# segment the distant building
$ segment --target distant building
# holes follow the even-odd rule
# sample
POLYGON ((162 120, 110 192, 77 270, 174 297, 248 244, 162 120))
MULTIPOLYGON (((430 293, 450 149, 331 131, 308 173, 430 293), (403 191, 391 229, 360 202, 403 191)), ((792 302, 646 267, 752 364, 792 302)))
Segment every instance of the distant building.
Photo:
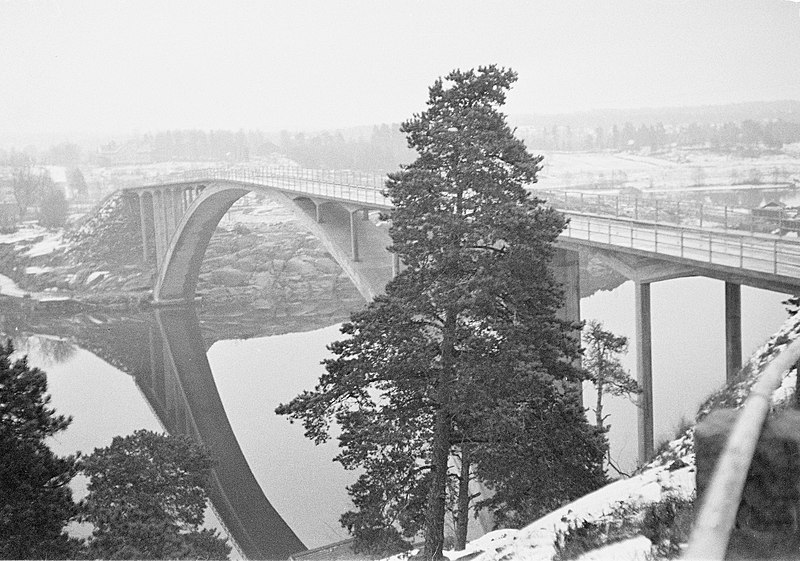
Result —
POLYGON ((785 204, 779 201, 769 201, 752 210, 752 214, 755 216, 774 218, 786 214, 787 208, 785 204))
POLYGON ((112 141, 107 144, 99 146, 97 153, 98 163, 104 166, 140 164, 149 164, 154 162, 152 146, 146 143, 140 144, 129 142, 120 145, 112 141))

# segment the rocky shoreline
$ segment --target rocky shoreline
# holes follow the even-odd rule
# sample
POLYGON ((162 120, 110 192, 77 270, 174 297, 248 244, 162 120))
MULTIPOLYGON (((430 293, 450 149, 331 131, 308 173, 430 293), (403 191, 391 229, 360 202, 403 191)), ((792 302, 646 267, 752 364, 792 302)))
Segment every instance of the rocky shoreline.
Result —
MULTIPOLYGON (((309 329, 342 321, 365 303, 344 273, 316 239, 301 229, 292 215, 270 203, 251 200, 234 208, 218 227, 209 244, 201 270, 197 290, 204 307, 216 309, 221 305, 230 310, 255 310, 262 319, 299 318, 309 329)), ((0 273, 10 278, 28 297, 17 305, 53 307, 54 311, 80 311, 97 310, 135 312, 149 307, 155 263, 143 261, 138 221, 130 220, 123 200, 109 199, 97 214, 77 227, 62 233, 49 232, 27 224, 14 235, 0 238, 0 273), (55 295, 59 296, 60 304, 54 307, 55 295)))

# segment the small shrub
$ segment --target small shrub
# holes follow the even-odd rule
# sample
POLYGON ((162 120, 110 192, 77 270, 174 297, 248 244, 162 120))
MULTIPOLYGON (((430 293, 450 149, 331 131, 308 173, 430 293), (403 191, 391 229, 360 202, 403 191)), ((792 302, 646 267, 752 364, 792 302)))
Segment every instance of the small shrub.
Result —
POLYGON ((636 512, 629 505, 619 505, 612 514, 599 521, 576 521, 569 524, 566 531, 557 531, 554 544, 556 552, 553 557, 553 561, 564 561, 575 559, 588 552, 603 546, 633 537, 640 533, 640 523, 636 512))
POLYGON ((69 206, 62 191, 54 188, 44 195, 41 202, 40 211, 39 222, 44 228, 53 229, 63 227, 67 220, 69 206))
POLYGON ((576 559, 585 553, 593 550, 606 544, 607 537, 603 531, 601 524, 588 521, 583 521, 579 524, 576 520, 575 524, 570 524, 566 531, 558 531, 556 535, 555 546, 556 552, 553 557, 553 561, 564 561, 576 559))
POLYGON ((694 500, 671 495, 659 502, 649 505, 645 511, 642 526, 642 534, 650 540, 658 557, 670 559, 679 557, 681 550, 681 544, 688 542, 693 521, 694 511, 694 500))

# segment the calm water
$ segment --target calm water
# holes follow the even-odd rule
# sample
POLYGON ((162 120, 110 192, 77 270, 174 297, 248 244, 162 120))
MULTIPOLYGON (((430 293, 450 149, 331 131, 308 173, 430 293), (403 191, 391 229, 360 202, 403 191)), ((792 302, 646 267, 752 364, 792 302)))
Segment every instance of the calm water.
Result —
MULTIPOLYGON (((691 419, 704 398, 725 382, 724 282, 700 277, 670 280, 653 284, 651 288, 653 385, 654 399, 654 432, 656 445, 666 439, 672 439, 683 418, 691 419)), ((627 282, 610 292, 600 292, 581 301, 581 317, 586 320, 596 319, 603 322, 606 329, 629 338, 629 350, 622 363, 635 376, 635 349, 634 282, 627 282)), ((781 303, 788 295, 743 286, 741 294, 742 306, 742 343, 744 360, 770 336, 789 317, 781 303)), ((628 470, 635 466, 637 451, 635 406, 621 398, 607 399, 609 418, 612 455, 628 470)), ((585 406, 594 406, 594 393, 588 387, 584 394, 585 406)))
MULTIPOLYGON (((207 352, 211 393, 216 393, 248 466, 265 496, 309 549, 348 538, 337 519, 350 506, 344 487, 355 478, 331 460, 336 452, 335 442, 316 447, 303 436, 303 428, 273 414, 275 407, 314 385, 323 369, 319 362, 328 355, 325 345, 339 337, 338 325, 306 332, 244 340, 219 340, 207 352)), ((127 337, 124 324, 96 329, 115 345, 128 338, 131 343, 107 353, 90 343, 96 354, 71 344, 59 343, 51 337, 34 336, 20 339, 19 350, 29 354, 31 363, 47 371, 54 405, 59 412, 74 416, 70 429, 54 440, 53 447, 58 453, 91 452, 95 447, 108 445, 113 437, 144 428, 158 431, 191 425, 183 413, 169 413, 170 403, 180 402, 180 376, 155 382, 150 367, 164 345, 153 340, 155 330, 144 331, 140 323, 127 337)), ((707 279, 679 279, 652 285, 654 402, 656 441, 671 436, 682 417, 691 417, 702 399, 724 381, 724 283, 707 279)), ((632 283, 626 283, 611 292, 601 292, 581 301, 583 319, 600 319, 608 329, 631 338, 631 348, 623 363, 634 372, 635 351, 632 283)), ((781 303, 785 295, 742 287, 744 357, 763 342, 787 317, 781 303)), ((636 454, 636 418, 634 406, 622 399, 607 402, 613 455, 626 469, 633 466, 636 454)), ((195 415, 217 397, 199 398, 191 415, 195 415)), ((586 391, 585 404, 594 404, 590 391, 586 391)), ((15 328, 6 321, 5 332, 12 332, 15 328)), ((173 341, 170 346, 180 348, 183 343, 173 341)))
MULTIPOLYGON (((303 428, 273 414, 275 407, 314 385, 321 371, 320 361, 329 355, 325 345, 339 336, 338 325, 308 332, 243 340, 225 340, 216 342, 208 349, 207 356, 218 395, 242 452, 265 496, 306 546, 311 548, 346 539, 348 534, 338 524, 338 517, 351 506, 344 487, 355 478, 331 460, 336 452, 335 442, 318 447, 303 437, 303 428)), ((50 336, 33 336, 17 340, 18 351, 28 353, 30 363, 47 371, 52 403, 59 412, 74 417, 71 427, 54 439, 52 446, 57 453, 90 452, 96 447, 109 445, 113 436, 129 434, 140 428, 176 432, 155 396, 142 390, 147 385, 147 377, 134 367, 128 374, 80 347, 56 342, 50 336)), ((222 425, 217 412, 211 411, 215 424, 222 425)), ((166 402, 170 401, 170 381, 167 377, 166 402)), ((214 401, 204 397, 199 409, 214 401)), ((225 464, 228 458, 217 458, 217 462, 225 464)), ((141 355, 147 355, 147 349, 140 349, 141 355)), ((216 448, 229 446, 224 442, 216 448)))

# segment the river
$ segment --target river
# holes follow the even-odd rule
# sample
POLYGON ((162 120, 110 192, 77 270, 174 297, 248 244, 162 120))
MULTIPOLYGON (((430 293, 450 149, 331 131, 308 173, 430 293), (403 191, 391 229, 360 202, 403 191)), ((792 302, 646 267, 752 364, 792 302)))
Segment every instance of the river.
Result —
MULTIPOLYGON (((329 354, 325 346, 339 336, 338 325, 308 331, 268 337, 214 340, 206 354, 213 378, 209 378, 249 468, 266 497, 305 545, 313 548, 348 538, 337 519, 350 506, 344 487, 356 477, 331 460, 336 452, 335 442, 318 447, 303 437, 303 428, 273 414, 276 406, 314 385, 323 368, 319 362, 329 354)), ((184 414, 174 403, 183 390, 185 402, 212 403, 215 398, 187 396, 187 384, 181 385, 180 363, 172 369, 178 373, 158 381, 148 368, 166 348, 181 348, 182 342, 153 343, 159 323, 142 317, 111 322, 108 318, 88 316, 77 330, 67 318, 46 331, 27 322, 24 315, 0 314, 0 331, 15 336, 19 351, 29 354, 30 363, 48 372, 49 388, 57 412, 73 416, 73 424, 51 443, 57 453, 90 452, 96 447, 108 445, 113 436, 129 434, 138 428, 180 430, 193 424, 200 427, 203 421, 181 419, 184 414), (57 337, 70 337, 67 343, 57 337)), ((652 288, 654 407, 656 441, 670 437, 683 417, 691 417, 702 399, 724 381, 724 283, 699 277, 656 283, 652 288)), ((631 337, 631 347, 623 362, 633 372, 635 359, 633 284, 628 282, 611 291, 599 292, 581 301, 583 319, 599 319, 613 332, 631 337)), ((745 358, 787 318, 781 302, 787 295, 742 287, 743 348, 745 358)), ((610 438, 614 458, 625 470, 634 467, 636 452, 636 418, 634 405, 622 399, 610 399, 606 405, 612 427, 610 438)), ((594 404, 590 389, 586 389, 585 404, 594 404)), ((41 317, 36 325, 48 325, 41 317)), ((231 469, 248 470, 236 464, 231 469)), ((199 344, 200 355, 207 344, 199 344)))

